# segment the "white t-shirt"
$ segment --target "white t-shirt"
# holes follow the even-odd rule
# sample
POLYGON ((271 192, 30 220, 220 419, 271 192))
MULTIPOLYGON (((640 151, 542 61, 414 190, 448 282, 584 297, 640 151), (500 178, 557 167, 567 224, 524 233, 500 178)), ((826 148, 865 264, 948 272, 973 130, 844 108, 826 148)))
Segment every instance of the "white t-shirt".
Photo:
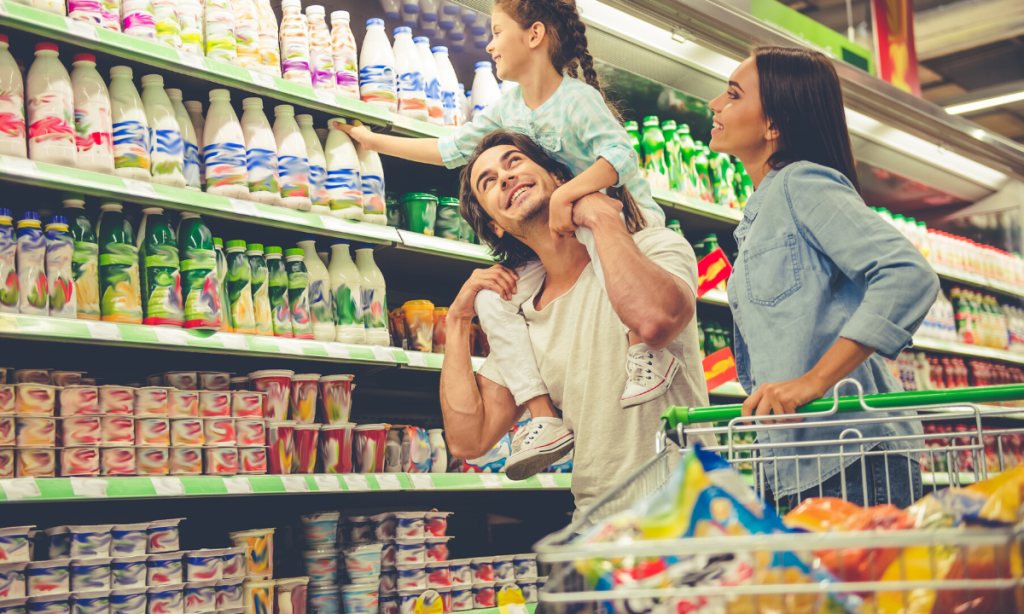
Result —
MULTIPOLYGON (((683 363, 666 395, 646 404, 623 409, 619 402, 626 382, 626 357, 629 344, 623 325, 598 281, 592 265, 588 265, 572 288, 539 311, 535 309, 533 297, 522 305, 541 374, 555 405, 561 409, 565 423, 575 436, 572 488, 578 512, 627 477, 655 455, 655 439, 661 425, 660 416, 669 405, 702 407, 710 405, 700 357, 696 318, 692 319, 667 349, 683 363)), ((645 256, 685 283, 696 297, 697 279, 696 257, 690 244, 677 233, 662 227, 646 229, 633 235, 634 241, 645 256)), ((505 384, 493 360, 487 359, 481 367, 480 374, 501 386, 505 384)))

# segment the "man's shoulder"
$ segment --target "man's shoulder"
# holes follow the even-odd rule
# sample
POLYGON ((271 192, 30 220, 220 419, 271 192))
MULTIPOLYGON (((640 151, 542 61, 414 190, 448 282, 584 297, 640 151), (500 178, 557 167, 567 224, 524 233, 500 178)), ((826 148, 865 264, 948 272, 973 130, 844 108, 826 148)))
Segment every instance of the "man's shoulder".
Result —
POLYGON ((648 227, 632 235, 634 241, 642 252, 646 254, 651 251, 676 248, 693 253, 692 247, 686 239, 676 232, 665 227, 648 227))

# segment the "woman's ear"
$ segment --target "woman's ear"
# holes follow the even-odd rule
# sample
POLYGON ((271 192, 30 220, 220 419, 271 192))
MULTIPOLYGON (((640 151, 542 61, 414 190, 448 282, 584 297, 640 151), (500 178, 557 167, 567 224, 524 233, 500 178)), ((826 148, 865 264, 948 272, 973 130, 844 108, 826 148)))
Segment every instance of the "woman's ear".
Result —
POLYGON ((779 136, 779 130, 775 127, 775 123, 770 120, 766 120, 765 125, 765 133, 764 137, 767 142, 773 143, 778 140, 779 136))

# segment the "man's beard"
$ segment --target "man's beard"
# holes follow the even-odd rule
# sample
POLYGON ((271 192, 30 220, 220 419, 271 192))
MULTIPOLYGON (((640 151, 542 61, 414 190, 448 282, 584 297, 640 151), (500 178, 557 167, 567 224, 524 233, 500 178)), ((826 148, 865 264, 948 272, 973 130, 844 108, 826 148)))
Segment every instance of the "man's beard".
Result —
POLYGON ((549 199, 526 211, 522 218, 508 223, 508 227, 504 228, 505 232, 521 240, 527 239, 532 235, 537 234, 538 230, 543 230, 548 228, 549 224, 549 199))

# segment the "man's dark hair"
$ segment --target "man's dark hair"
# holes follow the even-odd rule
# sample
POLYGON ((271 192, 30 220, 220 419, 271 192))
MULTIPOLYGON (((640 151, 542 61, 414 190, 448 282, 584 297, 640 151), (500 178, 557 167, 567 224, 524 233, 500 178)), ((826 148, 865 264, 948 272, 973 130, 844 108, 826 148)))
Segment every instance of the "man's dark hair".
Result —
MULTIPOLYGON (((531 138, 523 134, 497 129, 483 138, 475 150, 468 163, 461 172, 460 205, 461 216, 468 222, 478 236, 492 251, 496 261, 505 266, 514 269, 538 258, 535 252, 507 231, 500 238, 490 227, 491 219, 478 201, 473 191, 471 177, 475 163, 485 151, 498 146, 511 146, 553 175, 561 183, 567 182, 575 176, 567 166, 551 157, 531 138)), ((611 187, 606 190, 608 196, 622 201, 627 230, 631 235, 646 227, 645 220, 637 204, 625 186, 618 188, 611 187)))

